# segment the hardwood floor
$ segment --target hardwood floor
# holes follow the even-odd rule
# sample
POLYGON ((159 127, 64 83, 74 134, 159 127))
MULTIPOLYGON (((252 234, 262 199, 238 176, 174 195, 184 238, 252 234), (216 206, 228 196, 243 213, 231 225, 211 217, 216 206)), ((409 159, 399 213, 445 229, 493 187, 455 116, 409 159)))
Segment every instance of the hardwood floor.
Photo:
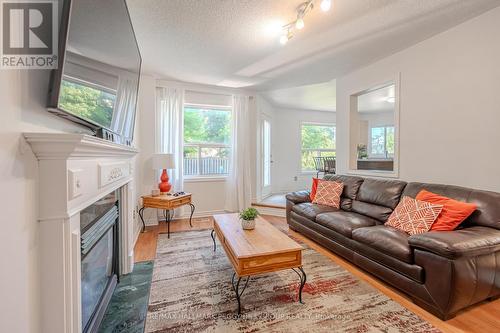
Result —
MULTIPOLYGON (((339 265, 343 267, 354 275, 370 284, 392 299, 429 322, 444 332, 474 332, 487 333, 500 332, 500 298, 494 301, 481 303, 459 313, 456 317, 445 322, 414 304, 407 296, 382 282, 368 273, 363 271, 319 245, 298 233, 290 231, 293 236, 300 239, 312 248, 326 256, 339 265)), ((158 226, 147 227, 145 232, 140 234, 135 247, 135 261, 154 260, 156 252, 156 246, 158 234, 166 232, 166 225, 163 223, 158 226)), ((191 230, 211 229, 213 225, 213 218, 210 217, 206 218, 199 218, 193 219, 193 228, 190 228, 188 219, 171 221, 171 232, 177 232, 191 230)), ((285 218, 272 216, 264 216, 268 221, 274 224, 286 224, 285 218)))

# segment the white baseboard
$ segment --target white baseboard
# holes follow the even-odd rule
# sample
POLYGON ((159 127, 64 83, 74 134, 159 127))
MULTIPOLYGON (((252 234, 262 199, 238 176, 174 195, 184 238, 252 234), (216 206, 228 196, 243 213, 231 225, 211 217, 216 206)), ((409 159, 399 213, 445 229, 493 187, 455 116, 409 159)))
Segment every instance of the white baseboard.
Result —
POLYGON ((286 217, 286 210, 283 208, 261 207, 263 206, 254 206, 252 207, 256 207, 260 214, 265 215, 269 215, 281 217, 286 217))

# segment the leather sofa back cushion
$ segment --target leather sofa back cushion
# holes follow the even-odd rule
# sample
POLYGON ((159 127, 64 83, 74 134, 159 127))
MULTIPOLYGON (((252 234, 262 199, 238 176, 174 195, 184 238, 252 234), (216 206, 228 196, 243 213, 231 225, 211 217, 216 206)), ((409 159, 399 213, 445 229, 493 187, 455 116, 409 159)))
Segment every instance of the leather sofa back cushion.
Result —
MULTIPOLYGON (((387 207, 377 205, 364 202, 363 201, 353 200, 352 203, 352 207, 351 211, 367 216, 371 217, 385 223, 391 214, 393 210, 387 207)), ((342 209, 342 204, 341 207, 342 209)))
POLYGON ((341 209, 343 210, 350 211, 352 207, 352 202, 356 197, 358 193, 360 187, 363 182, 364 178, 359 177, 355 176, 339 175, 325 175, 324 180, 334 181, 341 182, 344 186, 343 191, 341 197, 341 209))
POLYGON ((414 198, 422 189, 463 202, 467 202, 475 204, 478 208, 460 225, 463 227, 467 227, 477 225, 495 228, 500 230, 500 193, 478 190, 456 186, 448 185, 420 183, 412 182, 407 185, 403 193, 405 195, 414 198))
POLYGON ((407 183, 402 181, 392 180, 376 179, 366 178, 360 187, 356 199, 357 200, 394 209, 398 205, 403 191, 407 183))

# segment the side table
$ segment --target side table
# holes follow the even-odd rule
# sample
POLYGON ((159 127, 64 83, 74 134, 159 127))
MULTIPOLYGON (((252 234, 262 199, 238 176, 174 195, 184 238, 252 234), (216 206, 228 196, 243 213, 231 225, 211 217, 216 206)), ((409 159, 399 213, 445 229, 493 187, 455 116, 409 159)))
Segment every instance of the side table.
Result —
POLYGON ((192 228, 192 217, 195 211, 195 207, 191 199, 191 193, 184 193, 186 194, 175 196, 166 194, 158 196, 152 196, 150 195, 142 196, 143 202, 143 207, 139 209, 139 215, 143 224, 142 232, 146 231, 145 230, 145 224, 143 214, 145 208, 154 208, 163 210, 167 225, 167 230, 168 238, 170 238, 170 223, 172 219, 173 215, 170 211, 185 205, 190 205, 191 211, 189 222, 192 228))

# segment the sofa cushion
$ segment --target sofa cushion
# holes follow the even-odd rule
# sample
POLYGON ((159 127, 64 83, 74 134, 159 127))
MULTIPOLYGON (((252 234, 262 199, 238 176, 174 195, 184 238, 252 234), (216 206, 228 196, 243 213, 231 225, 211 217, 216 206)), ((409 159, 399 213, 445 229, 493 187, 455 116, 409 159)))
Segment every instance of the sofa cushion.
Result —
POLYGON ((386 222, 390 215, 392 214, 393 210, 390 208, 360 201, 354 200, 352 202, 352 211, 376 219, 381 222, 386 222))
POLYGON ((412 235, 424 233, 429 231, 432 225, 442 211, 443 205, 438 205, 423 201, 418 200, 405 196, 398 205, 389 218, 386 225, 391 226, 412 235))
POLYGON ((460 201, 474 203, 477 207, 476 211, 469 216, 462 224, 461 226, 466 227, 477 225, 499 229, 500 229, 500 205, 498 204, 500 201, 500 193, 480 190, 450 185, 434 184, 412 182, 408 184, 405 189, 403 194, 414 198, 422 189, 460 201))
POLYGON ((325 175, 324 180, 335 181, 341 182, 344 186, 343 191, 341 197, 341 209, 343 210, 350 211, 352 207, 352 202, 356 197, 360 187, 363 182, 364 178, 359 177, 355 176, 339 175, 325 175))
POLYGON ((407 183, 402 181, 393 180, 375 179, 366 178, 360 186, 356 200, 381 206, 387 207, 393 209, 398 205, 403 191, 407 183))
POLYGON ((324 213, 317 215, 316 222, 343 235, 347 237, 352 238, 352 233, 354 229, 365 227, 374 226, 380 223, 376 220, 363 215, 351 212, 341 211, 337 211, 339 212, 324 213))
POLYGON ((476 226, 460 230, 452 231, 433 231, 423 234, 411 236, 407 240, 412 247, 428 251, 447 258, 454 259, 464 256, 479 256, 492 253, 500 250, 500 231, 486 227, 476 226))
POLYGON ((469 216, 476 210, 476 204, 468 203, 456 200, 424 190, 422 190, 417 195, 415 199, 435 204, 440 204, 444 207, 436 220, 432 225, 430 230, 439 231, 451 231, 455 229, 469 216))
POLYGON ((292 207, 292 211, 298 214, 299 215, 309 219, 313 221, 315 221, 318 214, 336 211, 338 211, 338 208, 322 205, 315 204, 308 202, 304 203, 297 204, 292 207))
POLYGON ((296 191, 298 192, 294 192, 286 194, 286 199, 287 201, 291 201, 292 203, 297 204, 305 202, 311 202, 310 196, 310 192, 308 191, 296 191))
POLYGON ((408 241, 409 235, 404 232, 389 226, 381 225, 356 229, 352 233, 352 238, 357 241, 388 255, 407 263, 413 263, 413 253, 408 241))
POLYGON ((391 214, 394 208, 397 206, 406 183, 401 181, 393 180, 374 179, 366 178, 360 186, 357 197, 352 203, 352 211, 374 218, 382 222, 385 222, 391 214))
POLYGON ((343 184, 337 181, 333 181, 319 180, 316 194, 314 198, 313 203, 323 205, 325 205, 336 208, 340 208, 340 197, 343 190, 343 184))

